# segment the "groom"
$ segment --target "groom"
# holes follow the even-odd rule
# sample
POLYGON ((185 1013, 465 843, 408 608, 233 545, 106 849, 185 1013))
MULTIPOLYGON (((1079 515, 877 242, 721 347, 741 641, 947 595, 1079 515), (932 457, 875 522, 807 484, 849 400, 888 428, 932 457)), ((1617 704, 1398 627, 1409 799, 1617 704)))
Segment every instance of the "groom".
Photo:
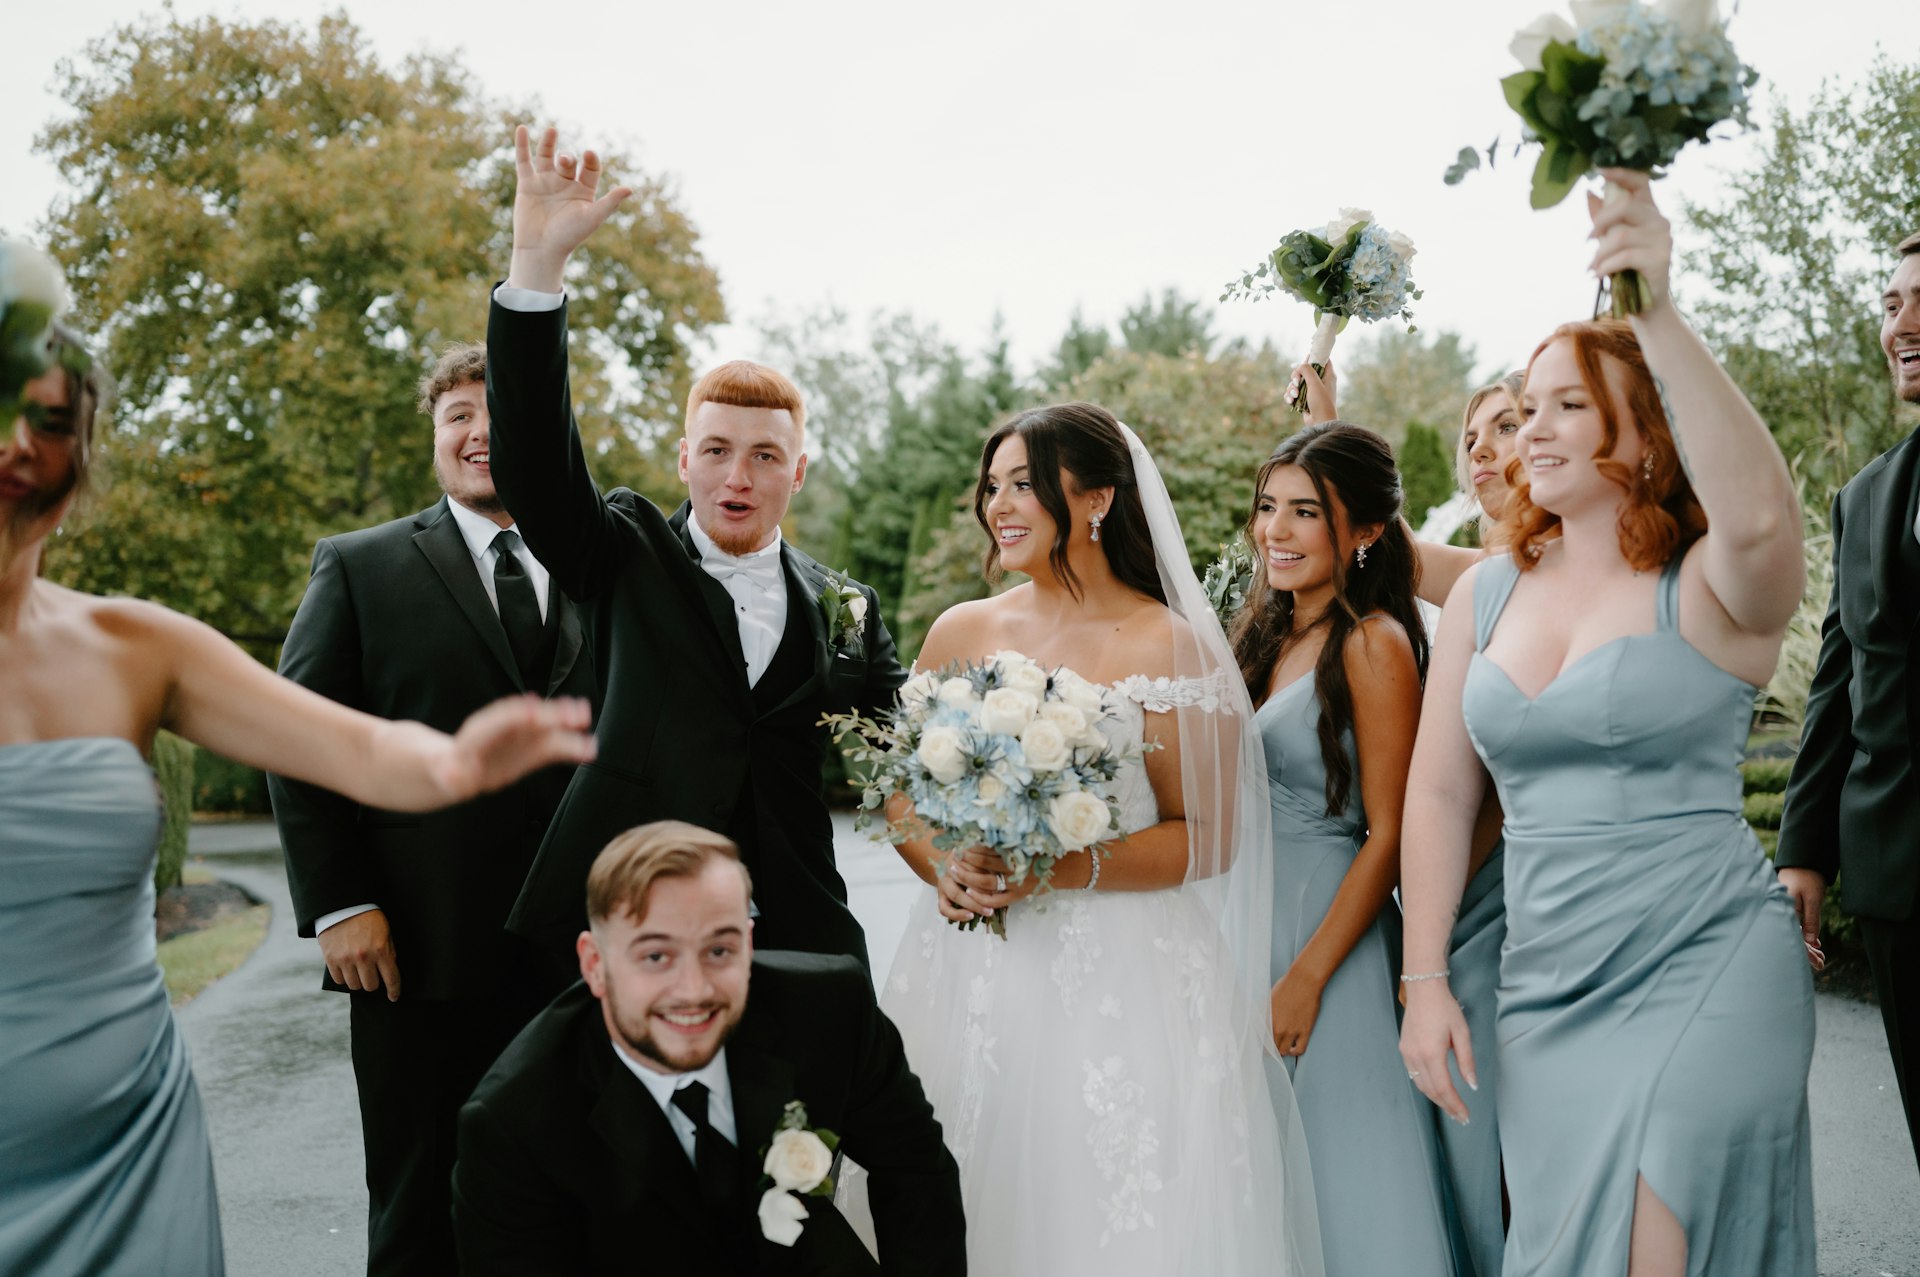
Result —
POLYGON ((878 1009, 866 972, 847 958, 755 952, 748 903, 751 881, 728 839, 685 823, 660 822, 621 833, 595 859, 585 889, 590 928, 576 938, 583 979, 534 1020, 481 1082, 463 1113, 453 1183, 453 1221, 463 1273, 470 1277, 629 1272, 962 1274, 966 1264, 958 1170, 892 1025, 878 1009), (879 1265, 826 1195, 797 1198, 785 1190, 822 1188, 833 1161, 823 1146, 788 1135, 777 1159, 766 1160, 777 1131, 794 1126, 831 1133, 867 1173, 879 1265))
POLYGON ((763 947, 867 957, 863 933, 847 907, 822 788, 823 713, 883 709, 906 678, 870 588, 842 579, 782 540, 779 524, 805 477, 804 406, 792 382, 771 369, 736 360, 701 377, 688 398, 678 467, 691 499, 669 518, 630 489, 602 495, 590 477, 569 400, 565 262, 630 192, 624 187, 595 198, 600 172, 595 154, 556 156, 555 130, 547 129, 534 148, 524 126, 516 131, 517 185, 510 275, 490 306, 487 382, 494 480, 532 550, 588 613, 603 697, 597 763, 578 769, 507 924, 566 961, 582 924, 581 891, 593 852, 620 831, 650 820, 679 819, 724 832, 736 842, 755 883, 756 935, 763 947))
MULTIPOLYGON (((1819 656, 1808 696, 1802 744, 1786 794, 1776 859, 1779 878, 1792 895, 1808 942, 1817 938, 1821 905, 1829 882, 1844 873, 1846 908, 1856 916, 1876 987, 1916 1156, 1920 1158, 1920 771, 1914 760, 1920 745, 1920 507, 1920 436, 1912 435, 1862 469, 1834 499, 1831 523, 1835 578, 1819 656)), ((1881 338, 1899 400, 1920 407, 1920 233, 1898 244, 1899 262, 1881 298, 1881 338)))

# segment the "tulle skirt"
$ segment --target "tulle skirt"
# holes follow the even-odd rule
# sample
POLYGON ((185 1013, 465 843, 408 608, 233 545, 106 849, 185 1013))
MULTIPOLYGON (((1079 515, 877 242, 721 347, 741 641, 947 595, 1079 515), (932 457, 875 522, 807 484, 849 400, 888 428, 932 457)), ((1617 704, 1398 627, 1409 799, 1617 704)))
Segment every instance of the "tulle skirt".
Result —
MULTIPOLYGON (((1263 1074, 1252 998, 1237 988, 1212 916, 1192 888, 1143 893, 1063 893, 1022 902, 1008 913, 1008 939, 955 929, 939 917, 931 890, 918 897, 883 992, 882 1006, 902 1033, 909 1061, 926 1089, 961 1169, 970 1271, 1006 1276, 1303 1274, 1319 1271, 1310 1186, 1304 1188, 1304 1220, 1289 1179, 1283 1129, 1298 1143, 1292 1112, 1277 1116, 1263 1074)), ((848 1179, 849 1195, 862 1195, 857 1173, 848 1179)), ((1298 1184, 1311 1185, 1302 1165, 1294 1164, 1298 1184)))

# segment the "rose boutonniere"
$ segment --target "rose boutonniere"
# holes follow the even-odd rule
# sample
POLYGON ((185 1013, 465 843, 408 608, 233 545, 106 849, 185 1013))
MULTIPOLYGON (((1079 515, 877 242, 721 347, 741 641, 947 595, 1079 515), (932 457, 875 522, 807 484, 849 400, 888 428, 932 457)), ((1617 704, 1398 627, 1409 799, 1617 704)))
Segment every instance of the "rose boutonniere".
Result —
POLYGON ((832 1131, 809 1127, 805 1105, 797 1100, 788 1103, 770 1144, 763 1151, 763 1191, 757 1212, 764 1237, 776 1244, 791 1247, 799 1239, 808 1212, 800 1196, 830 1197, 835 1189, 831 1175, 838 1138, 832 1131))
POLYGON ((851 584, 844 573, 830 571, 818 600, 826 624, 830 645, 837 649, 846 649, 863 640, 868 601, 859 588, 851 584))

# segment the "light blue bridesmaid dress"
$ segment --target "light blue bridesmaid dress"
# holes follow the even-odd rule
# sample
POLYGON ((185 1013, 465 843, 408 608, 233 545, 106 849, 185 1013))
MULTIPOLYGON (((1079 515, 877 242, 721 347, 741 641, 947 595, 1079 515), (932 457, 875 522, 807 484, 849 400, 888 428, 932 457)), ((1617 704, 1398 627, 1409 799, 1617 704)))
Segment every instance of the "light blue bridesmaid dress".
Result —
POLYGON ((1739 771, 1756 689, 1710 662, 1678 633, 1678 558, 1658 581, 1655 632, 1616 639, 1578 658, 1530 700, 1483 651, 1519 575, 1507 558, 1485 560, 1475 586, 1476 646, 1462 700, 1468 731, 1496 783, 1505 814, 1507 938, 1502 957, 1497 1030, 1498 1117, 1512 1208, 1505 1277, 1614 1277, 1626 1270, 1638 1176, 1674 1212, 1686 1233, 1691 1277, 1812 1277, 1815 1271, 1807 1083, 1814 1029, 1811 979, 1790 905, 1742 815, 1739 771))
POLYGON ((224 1270, 211 1156, 199 1099, 155 959, 153 857, 162 814, 153 777, 137 749, 124 739, 90 737, 0 746, 0 1273, 144 1277, 216 1277, 224 1270))
MULTIPOLYGON (((1398 912, 1390 901, 1326 985, 1306 1051, 1286 1061, 1308 1148, 1328 1277, 1455 1277, 1454 1243, 1441 1187, 1438 1147, 1426 1100, 1410 1083, 1398 1048, 1401 929, 1398 912)), ((1366 835, 1357 755, 1349 732, 1345 745, 1356 766, 1347 810, 1327 814, 1324 767, 1317 730, 1320 710, 1311 674, 1271 696, 1256 712, 1270 778, 1275 894, 1271 974, 1276 983, 1319 926, 1366 835)))
POLYGON ((1477 1090, 1468 1088, 1453 1064, 1455 1088, 1468 1109, 1469 1121, 1464 1125, 1455 1122, 1436 1106, 1428 1106, 1439 1138, 1450 1212, 1462 1240, 1461 1277, 1501 1277, 1505 1235, 1501 1162, 1495 1098, 1498 1084, 1498 1054, 1493 1050, 1500 954, 1506 933, 1503 841, 1497 843, 1467 885, 1449 943, 1449 986, 1460 1005, 1474 1043, 1477 1090))

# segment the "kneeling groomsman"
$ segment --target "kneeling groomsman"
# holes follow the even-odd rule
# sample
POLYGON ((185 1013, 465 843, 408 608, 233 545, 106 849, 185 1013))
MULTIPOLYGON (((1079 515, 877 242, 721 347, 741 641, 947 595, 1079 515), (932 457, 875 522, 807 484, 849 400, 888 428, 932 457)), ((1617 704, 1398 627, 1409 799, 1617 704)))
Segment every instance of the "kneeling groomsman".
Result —
POLYGON ((452 1197, 462 1272, 473 1276, 632 1272, 961 1274, 966 1265, 958 1170, 894 1028, 877 1007, 866 970, 852 957, 753 951, 749 875, 728 838, 682 822, 657 822, 620 834, 594 860, 586 888, 589 926, 576 943, 584 980, 551 1004, 498 1060, 462 1113, 452 1197), (786 1129, 834 1132, 846 1154, 866 1170, 879 1257, 877 1264, 828 1196, 796 1197, 762 1168, 804 1191, 830 1168, 824 1147, 802 1134, 783 1134, 772 1163, 765 1156, 786 1129))
MULTIPOLYGON (((493 1060, 561 984, 554 972, 503 926, 574 769, 558 766, 454 809, 426 815, 380 812, 302 783, 269 779, 300 934, 317 935, 327 971, 324 987, 351 994, 351 1048, 363 1131, 369 1204, 368 1273, 417 1275, 455 1272, 448 1192, 459 1108, 493 1060)), ((448 732, 489 701, 518 692, 593 697, 595 686, 577 612, 522 543, 492 484, 484 345, 453 347, 420 383, 419 407, 433 422, 433 464, 445 497, 417 515, 322 540, 315 549, 311 579, 283 648, 280 673, 343 704, 386 718, 416 720, 448 732)))

